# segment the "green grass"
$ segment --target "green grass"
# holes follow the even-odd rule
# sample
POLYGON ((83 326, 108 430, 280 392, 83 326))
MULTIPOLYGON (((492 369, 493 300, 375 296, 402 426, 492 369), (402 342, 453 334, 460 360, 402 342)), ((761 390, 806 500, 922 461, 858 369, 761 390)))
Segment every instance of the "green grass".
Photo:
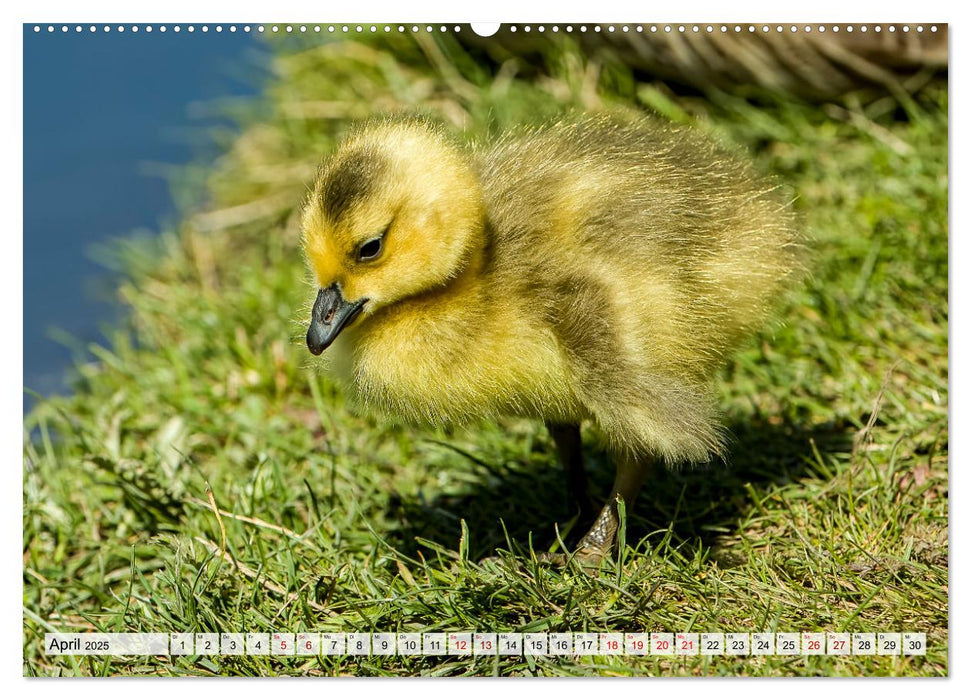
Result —
MULTIPOLYGON (((41 401, 24 423, 24 674, 29 675, 661 675, 947 675, 948 668, 947 94, 933 85, 904 105, 886 101, 819 106, 779 98, 750 102, 723 95, 679 98, 661 85, 639 83, 621 66, 587 62, 566 44, 549 49, 548 74, 519 79, 513 62, 492 76, 447 38, 282 47, 258 122, 250 122, 207 176, 208 208, 152 241, 118 241, 112 253, 127 273, 119 291, 130 320, 82 367, 72 396, 41 401), (351 121, 377 110, 420 109, 438 115, 473 138, 572 109, 659 109, 750 153, 792 193, 803 226, 812 238, 812 277, 785 302, 781 323, 747 345, 718 381, 727 421, 735 437, 730 467, 659 474, 626 520, 625 545, 598 575, 540 566, 532 555, 555 544, 554 523, 569 537, 564 480, 545 429, 527 420, 509 420, 445 432, 390 425, 350 413, 330 380, 316 372, 300 337, 311 290, 299 250, 297 212, 316 165, 351 121), (546 659, 181 657, 119 658, 46 657, 40 649, 45 631, 96 631, 925 631, 927 657, 634 658, 546 659), (515 555, 478 563, 498 548, 515 555)), ((608 489, 612 468, 590 433, 588 456, 599 491, 608 489)))

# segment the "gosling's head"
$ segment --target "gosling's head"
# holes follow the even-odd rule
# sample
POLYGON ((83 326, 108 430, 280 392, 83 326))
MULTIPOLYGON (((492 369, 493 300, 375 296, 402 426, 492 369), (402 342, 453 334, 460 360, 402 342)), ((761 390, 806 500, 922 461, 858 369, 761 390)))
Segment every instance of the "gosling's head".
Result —
POLYGON ((446 284, 467 266, 476 246, 480 246, 483 227, 482 197, 478 179, 463 154, 434 127, 419 121, 370 124, 348 139, 322 167, 302 218, 303 246, 318 288, 307 337, 308 348, 316 355, 324 351, 345 328, 388 307, 446 284))

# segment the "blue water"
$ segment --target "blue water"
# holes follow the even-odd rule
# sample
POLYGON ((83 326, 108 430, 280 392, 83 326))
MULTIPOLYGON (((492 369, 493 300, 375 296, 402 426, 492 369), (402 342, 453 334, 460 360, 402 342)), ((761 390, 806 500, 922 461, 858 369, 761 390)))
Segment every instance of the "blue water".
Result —
MULTIPOLYGON (((255 34, 222 32, 160 33, 156 24, 153 32, 101 32, 61 32, 36 34, 31 24, 24 27, 24 387, 42 395, 65 392, 71 368, 90 342, 103 342, 102 329, 117 319, 118 310, 111 300, 110 272, 92 259, 92 246, 140 230, 156 231, 176 219, 177 207, 159 166, 209 162, 219 154, 212 129, 228 122, 210 109, 217 100, 255 96, 268 72, 267 50, 255 34), (58 340, 60 328, 71 340, 58 340)), ((25 409, 34 401, 25 391, 25 409)))

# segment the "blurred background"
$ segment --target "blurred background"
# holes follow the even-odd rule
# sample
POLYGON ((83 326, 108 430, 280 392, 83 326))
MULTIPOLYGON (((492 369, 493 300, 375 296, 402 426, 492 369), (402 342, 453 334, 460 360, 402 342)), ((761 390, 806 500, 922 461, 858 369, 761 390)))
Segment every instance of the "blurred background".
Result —
POLYGON ((268 69, 268 48, 252 33, 165 31, 119 31, 104 32, 101 24, 92 35, 87 24, 79 34, 71 24, 66 34, 59 24, 52 35, 45 24, 38 34, 32 24, 24 26, 24 363, 25 409, 35 402, 31 392, 47 395, 65 390, 73 364, 90 359, 87 344, 104 341, 100 327, 118 321, 110 242, 115 237, 152 234, 174 219, 180 210, 201 203, 203 196, 187 165, 211 163, 228 136, 232 116, 247 107, 240 101, 258 94, 268 69))

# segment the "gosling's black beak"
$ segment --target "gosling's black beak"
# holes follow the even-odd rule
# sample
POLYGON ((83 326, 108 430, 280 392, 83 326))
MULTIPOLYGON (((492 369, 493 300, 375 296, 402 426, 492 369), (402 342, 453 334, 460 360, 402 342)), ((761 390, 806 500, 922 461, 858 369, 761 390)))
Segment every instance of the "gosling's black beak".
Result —
POLYGON ((320 289, 313 307, 311 319, 306 338, 308 349, 315 355, 320 355, 325 349, 331 345, 343 328, 354 320, 366 302, 366 298, 353 303, 346 301, 336 283, 324 289, 320 289))

